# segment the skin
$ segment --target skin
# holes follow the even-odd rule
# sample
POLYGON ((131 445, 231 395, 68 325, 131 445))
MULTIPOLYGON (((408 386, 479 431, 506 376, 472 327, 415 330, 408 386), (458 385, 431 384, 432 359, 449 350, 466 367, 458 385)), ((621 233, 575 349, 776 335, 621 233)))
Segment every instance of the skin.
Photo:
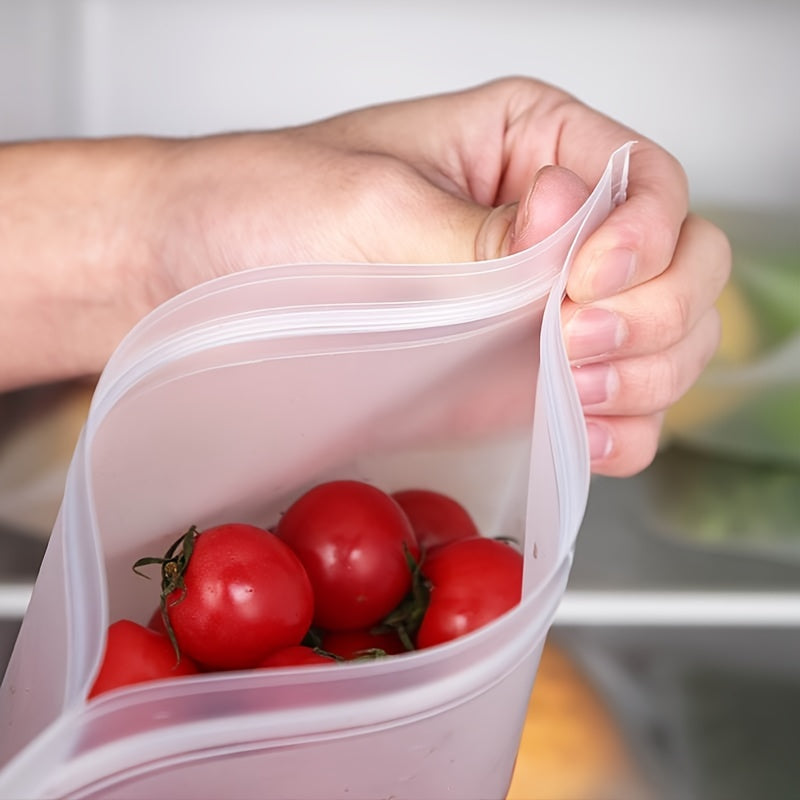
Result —
POLYGON ((687 179, 678 161, 654 143, 551 86, 525 78, 507 78, 461 92, 371 107, 296 128, 181 139, 143 137, 6 144, 0 152, 0 340, 16 345, 0 349, 0 390, 98 373, 129 327, 162 301, 210 277, 249 267, 290 261, 451 262, 493 258, 528 247, 551 232, 580 205, 616 147, 636 138, 629 175, 629 197, 582 247, 571 273, 563 314, 565 339, 585 411, 595 474, 630 475, 649 465, 657 449, 663 412, 691 386, 713 354, 719 339, 719 320, 714 304, 730 274, 730 247, 722 231, 688 211, 687 179))

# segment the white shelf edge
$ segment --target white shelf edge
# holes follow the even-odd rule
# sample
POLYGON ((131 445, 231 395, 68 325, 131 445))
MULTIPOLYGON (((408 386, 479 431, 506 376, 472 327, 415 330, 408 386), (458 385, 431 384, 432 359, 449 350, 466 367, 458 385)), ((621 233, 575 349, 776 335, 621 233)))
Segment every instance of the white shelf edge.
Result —
POLYGON ((13 620, 22 618, 27 608, 33 587, 33 583, 15 582, 7 582, 5 583, 0 583, 0 620, 13 620))
POLYGON ((597 591, 575 590, 566 593, 558 609, 554 624, 564 626, 625 626, 720 627, 800 627, 800 592, 689 590, 655 590, 597 591))
MULTIPOLYGON (((800 592, 681 590, 660 591, 640 590, 611 591, 569 590, 564 596, 557 611, 554 622, 555 626, 616 626, 729 627, 800 627, 800 592)), ((31 595, 33 583, 16 582, 0 584, 0 620, 18 620, 23 617, 31 595)))

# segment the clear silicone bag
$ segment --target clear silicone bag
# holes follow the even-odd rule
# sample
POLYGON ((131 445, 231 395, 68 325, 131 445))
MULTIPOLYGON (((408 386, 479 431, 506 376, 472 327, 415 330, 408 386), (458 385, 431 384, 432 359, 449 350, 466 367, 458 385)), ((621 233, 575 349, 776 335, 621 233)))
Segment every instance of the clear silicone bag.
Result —
POLYGON ((0 695, 0 797, 171 798, 500 798, 507 789, 542 645, 564 589, 590 485, 583 419, 561 340, 559 310, 572 253, 624 197, 629 145, 616 152, 587 203, 550 238, 524 252, 501 260, 453 265, 286 265, 231 275, 197 287, 158 308, 134 329, 113 355, 100 381, 68 474, 65 496, 0 695), (524 590, 520 606, 479 631, 437 648, 332 669, 311 667, 213 674, 142 684, 86 701, 109 622, 124 616, 145 622, 154 601, 130 567, 137 557, 160 550, 190 523, 203 526, 231 519, 265 524, 308 486, 333 477, 355 477, 391 490, 414 484, 442 490, 464 502, 484 534, 516 537, 525 547, 524 590))

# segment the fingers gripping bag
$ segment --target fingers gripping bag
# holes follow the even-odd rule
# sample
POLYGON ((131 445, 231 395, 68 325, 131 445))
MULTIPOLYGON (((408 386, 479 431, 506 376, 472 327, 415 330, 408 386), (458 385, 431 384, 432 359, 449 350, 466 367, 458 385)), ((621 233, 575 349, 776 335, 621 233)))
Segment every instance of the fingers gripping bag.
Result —
POLYGON ((121 343, 101 377, 68 473, 64 498, 0 694, 0 798, 264 798, 307 800, 341 798, 503 798, 507 791, 542 647, 568 578, 576 538, 589 494, 589 462, 583 419, 562 343, 559 310, 573 253, 624 197, 630 145, 616 151, 587 202, 559 231, 525 252, 493 261, 448 265, 323 264, 274 266, 226 276, 192 289, 151 312, 121 343), (162 553, 189 524, 202 529, 233 521, 268 527, 308 488, 338 478, 358 479, 390 492, 413 486, 444 492, 465 505, 483 536, 513 538, 524 551, 522 601, 494 621, 453 641, 392 656, 331 665, 212 672, 150 681, 86 699, 100 665, 108 624, 123 618, 147 624, 156 588, 130 569, 137 558, 162 553))

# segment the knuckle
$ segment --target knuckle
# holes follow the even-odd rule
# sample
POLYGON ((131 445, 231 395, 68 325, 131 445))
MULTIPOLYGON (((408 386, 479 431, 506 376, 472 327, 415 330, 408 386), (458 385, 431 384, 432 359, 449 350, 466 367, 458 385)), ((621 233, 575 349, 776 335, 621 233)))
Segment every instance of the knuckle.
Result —
POLYGON ((667 151, 663 151, 667 159, 670 163, 674 174, 680 182, 684 197, 688 199, 689 195, 689 177, 682 163, 678 157, 667 151))
POLYGON ((658 254, 659 261, 655 266, 655 270, 659 273, 668 267, 674 255, 678 232, 666 217, 660 216, 648 221, 646 229, 642 233, 642 241, 640 245, 643 249, 646 240, 654 253, 658 254))
POLYGON ((665 409, 679 398, 683 391, 682 378, 682 371, 671 351, 667 350, 653 355, 639 368, 643 371, 639 378, 639 400, 637 404, 640 411, 646 413, 665 409))
POLYGON ((724 231, 712 223, 708 223, 709 227, 709 236, 714 250, 715 256, 712 260, 712 264, 715 269, 715 273, 719 280, 720 287, 725 284, 730 276, 732 265, 732 247, 730 241, 724 231))
POLYGON ((712 307, 683 340, 634 362, 631 368, 634 372, 630 381, 637 394, 636 410, 645 413, 665 409, 681 398, 698 378, 713 358, 721 339, 721 320, 718 310, 712 307))
POLYGON ((700 229, 700 233, 704 236, 714 249, 717 249, 723 253, 730 250, 730 243, 727 234, 717 225, 707 218, 693 213, 687 217, 687 223, 695 226, 700 229))
POLYGON ((692 298, 684 291, 675 291, 667 296, 664 300, 663 308, 664 314, 661 320, 663 325, 662 329, 665 333, 665 344, 675 344, 686 336, 692 327, 692 298))
POLYGON ((667 264, 672 257, 679 231, 670 218, 663 214, 654 215, 646 220, 644 226, 639 232, 642 242, 653 242, 655 252, 663 253, 667 264))
POLYGON ((642 256, 641 263, 636 267, 640 274, 639 279, 644 280, 660 275, 669 267, 674 255, 679 232, 667 218, 657 214, 649 214, 645 216, 627 220, 624 225, 618 225, 616 235, 620 245, 632 250, 642 256))
POLYGON ((703 267, 717 286, 721 288, 729 278, 732 266, 732 246, 726 233, 714 223, 702 217, 695 215, 690 215, 686 224, 691 226, 694 237, 704 243, 704 262, 703 267))

